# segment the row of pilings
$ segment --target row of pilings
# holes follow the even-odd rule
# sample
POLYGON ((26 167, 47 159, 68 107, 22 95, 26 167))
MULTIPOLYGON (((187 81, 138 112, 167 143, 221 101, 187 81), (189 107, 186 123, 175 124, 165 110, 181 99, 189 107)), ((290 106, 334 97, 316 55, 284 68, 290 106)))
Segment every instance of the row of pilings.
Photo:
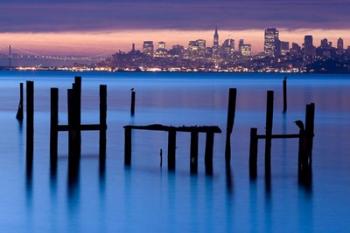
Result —
MULTIPOLYGON (((50 163, 52 168, 57 167, 58 135, 59 132, 68 132, 68 176, 73 179, 79 174, 79 170, 81 155, 81 131, 98 131, 99 135, 99 154, 100 168, 104 170, 106 161, 107 129, 107 85, 100 85, 99 93, 100 97, 99 110, 99 122, 95 124, 81 124, 81 77, 75 77, 72 87, 67 90, 67 101, 68 125, 63 125, 59 124, 59 88, 51 88, 50 95, 50 163)), ((295 123, 300 131, 292 134, 273 134, 274 98, 274 91, 268 90, 266 98, 266 115, 265 130, 264 134, 259 134, 257 128, 251 128, 250 133, 249 162, 249 172, 251 180, 257 179, 258 141, 264 141, 265 145, 264 153, 265 169, 265 178, 270 179, 271 173, 271 147, 273 139, 298 139, 298 175, 300 183, 305 184, 309 183, 312 175, 312 154, 314 131, 315 103, 311 103, 306 106, 305 121, 296 120, 295 123)), ((135 130, 140 130, 163 131, 168 133, 168 170, 175 170, 176 165, 176 140, 177 132, 185 132, 190 133, 191 137, 190 146, 190 168, 191 174, 196 174, 198 170, 198 140, 200 132, 206 134, 204 167, 205 166, 206 174, 213 175, 213 161, 214 137, 216 133, 221 133, 221 129, 217 126, 213 125, 197 126, 199 125, 177 126, 153 124, 151 125, 128 125, 124 126, 124 164, 130 167, 132 158, 132 132, 135 130)), ((32 168, 34 143, 34 81, 26 81, 26 151, 27 171, 31 172, 32 168)), ((226 168, 230 170, 231 156, 231 139, 234 129, 236 110, 237 88, 230 88, 228 94, 228 100, 226 130, 225 153, 226 168)), ((24 97, 24 88, 23 83, 20 83, 20 99, 16 118, 22 123, 24 116, 24 105, 23 101, 24 97)), ((282 88, 283 92, 283 113, 287 113, 287 79, 284 79, 282 88)), ((136 92, 131 88, 131 97, 130 114, 132 118, 135 114, 136 92)))

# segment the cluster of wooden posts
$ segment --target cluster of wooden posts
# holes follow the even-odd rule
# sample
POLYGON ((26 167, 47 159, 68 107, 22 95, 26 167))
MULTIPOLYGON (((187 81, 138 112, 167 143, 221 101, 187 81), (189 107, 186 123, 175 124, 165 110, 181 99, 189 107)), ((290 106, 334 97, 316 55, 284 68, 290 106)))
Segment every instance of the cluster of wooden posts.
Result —
POLYGON ((314 103, 307 104, 306 109, 305 124, 300 120, 295 121, 295 123, 299 129, 299 132, 294 134, 272 134, 273 122, 273 115, 274 95, 274 91, 268 91, 267 94, 266 122, 265 129, 265 134, 258 134, 257 128, 251 128, 250 133, 250 148, 249 165, 250 177, 255 180, 257 176, 258 145, 259 138, 261 140, 265 140, 265 177, 269 178, 271 174, 271 151, 272 139, 292 139, 294 138, 299 139, 298 160, 298 171, 299 177, 301 181, 305 181, 309 179, 311 174, 312 164, 312 152, 314 132, 314 123, 315 107, 314 103))
MULTIPOLYGON (((51 165, 55 166, 57 162, 58 140, 58 133, 62 131, 68 131, 68 164, 70 176, 74 176, 78 174, 81 155, 81 131, 99 131, 99 158, 103 165, 106 159, 107 123, 107 85, 100 85, 100 118, 98 124, 81 124, 81 77, 75 77, 74 82, 71 88, 67 90, 68 125, 59 125, 59 92, 58 88, 51 88, 51 97, 50 146, 50 157, 51 165)), ((273 115, 274 95, 274 91, 267 91, 267 101, 265 134, 258 134, 257 128, 252 128, 250 132, 249 170, 251 179, 257 178, 258 144, 258 140, 265 140, 265 176, 270 176, 271 166, 271 149, 272 139, 284 139, 295 138, 299 139, 298 165, 299 179, 305 179, 310 176, 312 165, 312 151, 314 132, 314 120, 315 106, 313 103, 306 105, 306 114, 305 123, 299 120, 295 122, 299 129, 299 132, 294 134, 272 134, 273 122, 273 115)), ((198 169, 198 141, 200 133, 206 133, 205 154, 205 170, 207 174, 213 174, 213 161, 214 135, 221 132, 220 128, 214 125, 204 126, 174 126, 155 124, 150 125, 128 125, 124 126, 124 162, 126 166, 130 166, 132 159, 132 130, 146 130, 167 132, 168 136, 168 154, 167 161, 169 170, 175 170, 176 164, 176 136, 178 132, 187 132, 191 134, 190 149, 190 169, 191 173, 197 173, 198 169)), ((26 145, 27 163, 30 167, 33 159, 34 129, 34 85, 33 81, 26 81, 26 145)), ((231 156, 231 137, 233 130, 235 117, 237 90, 234 88, 230 88, 228 102, 225 153, 226 165, 230 166, 231 156)), ((23 120, 23 111, 24 107, 23 100, 23 82, 20 85, 20 101, 16 117, 19 121, 23 120)), ((287 80, 283 79, 283 113, 287 113, 287 80)), ((130 111, 131 117, 135 115, 136 92, 133 88, 131 91, 131 104, 130 111)))

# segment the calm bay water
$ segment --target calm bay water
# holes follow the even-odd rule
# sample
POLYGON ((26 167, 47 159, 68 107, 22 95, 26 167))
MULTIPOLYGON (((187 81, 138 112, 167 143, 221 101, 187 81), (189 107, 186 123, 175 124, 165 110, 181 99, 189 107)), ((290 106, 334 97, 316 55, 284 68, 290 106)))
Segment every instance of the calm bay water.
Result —
POLYGON ((60 123, 66 123, 66 89, 70 87, 75 74, 62 72, 0 72, 0 224, 0 232, 205 232, 349 232, 350 198, 350 165, 348 136, 350 132, 350 76, 330 75, 293 75, 289 77, 289 103, 287 116, 282 114, 281 86, 283 75, 275 74, 189 74, 165 73, 79 73, 83 78, 82 114, 83 122, 98 123, 98 84, 108 84, 108 127, 106 175, 99 174, 98 151, 98 136, 96 132, 83 133, 80 179, 75 188, 67 185, 67 134, 61 133, 59 139, 59 157, 57 178, 50 178, 49 147, 49 87, 60 87, 60 123), (143 124, 160 123, 178 125, 189 125, 202 124, 219 125, 224 131, 226 122, 227 95, 229 86, 238 88, 236 125, 232 137, 232 160, 230 173, 226 171, 224 159, 224 133, 215 138, 214 175, 209 177, 204 174, 204 137, 200 137, 199 156, 199 175, 191 176, 189 172, 189 134, 179 134, 177 144, 177 167, 175 173, 168 173, 166 166, 167 134, 159 132, 135 132, 133 136, 133 163, 131 169, 126 169, 123 164, 124 148, 123 126, 127 124, 143 124), (313 182, 309 190, 298 185, 297 172, 297 140, 274 140, 272 147, 272 168, 271 191, 266 190, 263 167, 263 143, 260 143, 258 180, 254 183, 250 182, 248 173, 249 131, 250 127, 258 127, 259 132, 264 132, 266 93, 268 89, 275 90, 275 114, 273 132, 278 133, 294 133, 298 131, 293 122, 298 119, 304 120, 305 105, 310 102, 316 102, 315 134, 313 160, 313 182), (18 101, 18 83, 27 80, 35 80, 35 143, 33 177, 28 180, 25 169, 25 121, 21 128, 15 118, 18 101), (130 88, 135 88, 137 93, 136 115, 133 120, 129 117, 130 88), (159 151, 162 147, 164 154, 163 169, 159 165, 159 151))

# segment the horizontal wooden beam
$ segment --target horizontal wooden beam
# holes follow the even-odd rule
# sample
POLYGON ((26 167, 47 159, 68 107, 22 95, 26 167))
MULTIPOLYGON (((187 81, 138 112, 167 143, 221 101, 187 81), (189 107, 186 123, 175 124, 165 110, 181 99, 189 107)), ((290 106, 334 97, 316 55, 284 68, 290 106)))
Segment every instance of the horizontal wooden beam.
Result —
MULTIPOLYGON (((270 136, 272 137, 270 138, 275 139, 282 139, 295 138, 299 138, 300 136, 300 134, 274 134, 270 136)), ((266 135, 258 135, 258 137, 257 135, 258 139, 266 139, 266 135)))
POLYGON ((125 128, 143 130, 162 131, 167 131, 167 132, 171 131, 184 132, 197 132, 210 133, 208 132, 216 133, 220 133, 222 132, 220 128, 217 126, 178 126, 180 127, 162 125, 160 124, 154 124, 150 125, 139 126, 135 125, 127 125, 123 127, 125 128))
MULTIPOLYGON (((80 130, 85 131, 98 131, 102 129, 103 130, 107 129, 107 125, 103 125, 105 126, 98 124, 83 124, 80 126, 80 130)), ((57 128, 58 131, 69 131, 69 125, 58 125, 57 128)))

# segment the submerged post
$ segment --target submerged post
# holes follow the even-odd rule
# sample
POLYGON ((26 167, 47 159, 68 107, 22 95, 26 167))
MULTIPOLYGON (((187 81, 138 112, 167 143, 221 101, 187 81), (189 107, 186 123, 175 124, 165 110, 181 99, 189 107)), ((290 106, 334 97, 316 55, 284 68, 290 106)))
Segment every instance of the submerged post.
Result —
POLYGON ((81 123, 81 77, 77 75, 74 79, 74 83, 72 88, 74 93, 73 94, 74 108, 72 109, 72 113, 74 116, 74 121, 73 119, 74 124, 75 138, 76 141, 75 148, 77 155, 80 159, 81 149, 81 131, 80 127, 81 123))
POLYGON ((69 156, 72 161, 75 160, 79 161, 80 157, 80 128, 78 116, 77 99, 76 92, 72 89, 68 89, 68 99, 67 97, 68 103, 67 102, 68 110, 68 122, 69 134, 68 132, 69 143, 68 148, 69 146, 69 156))
POLYGON ((306 110, 305 129, 305 145, 306 163, 308 167, 312 165, 312 152, 313 146, 314 128, 314 124, 315 108, 315 104, 313 103, 311 103, 306 106, 306 110))
POLYGON ((50 124, 50 158, 51 162, 53 162, 57 161, 58 140, 58 115, 59 105, 58 107, 59 99, 58 95, 59 91, 58 88, 51 88, 50 95, 50 99, 51 103, 50 110, 51 117, 50 124))
POLYGON ((20 83, 20 98, 17 112, 16 117, 17 120, 21 122, 23 121, 23 83, 20 83))
POLYGON ((124 164, 128 166, 131 165, 131 161, 132 145, 132 141, 131 143, 132 137, 132 129, 129 127, 125 127, 124 130, 125 141, 124 142, 124 164))
POLYGON ((190 153, 190 172, 193 174, 197 173, 198 169, 198 132, 192 131, 191 134, 191 139, 190 148, 191 146, 190 153))
POLYGON ((175 163, 176 145, 176 131, 175 129, 173 130, 169 130, 168 133, 168 169, 171 170, 175 170, 175 163))
POLYGON ((304 169, 305 159, 305 127, 303 122, 299 120, 297 121, 295 121, 295 122, 299 129, 299 138, 298 155, 298 169, 299 175, 301 174, 304 169))
POLYGON ((251 128, 250 133, 250 147, 249 166, 249 170, 250 178, 252 179, 256 179, 257 175, 257 161, 258 145, 257 128, 251 128))
POLYGON ((265 146, 265 173, 269 173, 271 168, 271 145, 272 137, 273 117, 273 112, 274 96, 274 92, 270 90, 270 91, 267 92, 267 101, 266 118, 265 135, 266 133, 265 146))
POLYGON ((206 137, 205 155, 205 170, 207 175, 211 175, 213 172, 213 158, 214 140, 214 132, 207 132, 206 137))
POLYGON ((107 119, 107 86, 105 85, 100 85, 100 119, 99 142, 99 146, 100 160, 103 160, 103 162, 106 158, 106 143, 107 119))
POLYGON ((134 116, 135 114, 135 105, 136 97, 136 93, 133 87, 131 90, 131 106, 130 110, 131 116, 134 116))
POLYGON ((26 84, 26 121, 27 119, 26 125, 27 123, 26 132, 26 149, 27 159, 31 160, 33 159, 34 135, 34 82, 32 81, 27 81, 26 84))
POLYGON ((237 90, 236 88, 230 88, 229 91, 228 105, 227 120, 226 137, 225 156, 226 163, 230 163, 231 157, 231 134, 232 134, 235 117, 236 102, 237 90))
POLYGON ((287 78, 285 77, 283 81, 283 113, 286 113, 287 111, 287 78))

